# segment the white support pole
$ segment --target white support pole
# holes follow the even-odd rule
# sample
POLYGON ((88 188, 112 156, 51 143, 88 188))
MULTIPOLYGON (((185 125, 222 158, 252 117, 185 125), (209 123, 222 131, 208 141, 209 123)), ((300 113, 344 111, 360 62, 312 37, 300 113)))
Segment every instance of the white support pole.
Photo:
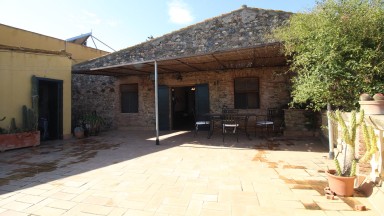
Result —
POLYGON ((328 126, 328 130, 329 146, 329 159, 334 159, 334 147, 333 142, 334 144, 333 136, 333 132, 332 121, 329 115, 332 110, 331 107, 331 106, 328 102, 327 107, 327 112, 328 126))
POLYGON ((158 108, 158 78, 157 65, 157 61, 154 61, 154 66, 155 84, 155 107, 156 125, 156 145, 159 145, 159 131, 158 108))

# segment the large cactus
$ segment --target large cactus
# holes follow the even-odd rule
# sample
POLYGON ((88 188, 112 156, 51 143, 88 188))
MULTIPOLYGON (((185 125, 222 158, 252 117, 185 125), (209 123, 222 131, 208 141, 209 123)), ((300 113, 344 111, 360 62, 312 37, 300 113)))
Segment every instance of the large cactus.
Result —
POLYGON ((22 129, 25 131, 36 131, 38 128, 38 102, 39 98, 38 91, 38 81, 36 77, 37 76, 32 76, 31 81, 31 92, 32 104, 32 108, 29 108, 25 105, 23 105, 22 110, 22 129))
MULTIPOLYGON (((337 157, 335 159, 335 163, 337 174, 341 176, 342 175, 355 176, 357 160, 355 157, 355 148, 356 132, 359 126, 363 123, 364 119, 364 113, 363 109, 359 114, 359 118, 356 117, 356 111, 351 111, 350 122, 348 126, 347 126, 343 118, 340 110, 336 110, 338 111, 329 113, 329 117, 333 120, 339 123, 342 133, 342 138, 345 143, 349 146, 349 155, 346 155, 345 151, 345 156, 343 165, 345 166, 341 169, 339 161, 337 157)), ((347 151, 347 148, 342 150, 347 151)))
POLYGON ((17 128, 16 125, 15 118, 12 118, 11 121, 10 125, 9 132, 12 133, 16 132, 17 128))
POLYGON ((28 106, 24 105, 23 104, 22 110, 22 114, 23 130, 26 131, 33 131, 37 130, 36 118, 35 114, 33 110, 26 107, 28 106))
POLYGON ((364 155, 361 157, 359 161, 361 162, 365 162, 369 160, 372 156, 372 155, 376 153, 378 149, 377 144, 377 137, 374 132, 373 128, 371 126, 367 126, 364 122, 362 125, 362 129, 364 138, 364 142, 366 151, 364 155))

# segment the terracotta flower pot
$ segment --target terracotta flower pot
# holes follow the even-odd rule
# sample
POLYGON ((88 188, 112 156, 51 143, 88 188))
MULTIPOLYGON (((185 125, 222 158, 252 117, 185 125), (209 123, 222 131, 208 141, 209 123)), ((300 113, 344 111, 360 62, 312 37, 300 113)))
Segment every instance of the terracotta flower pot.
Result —
POLYGON ((0 151, 4 151, 6 150, 20 148, 34 146, 40 145, 40 131, 34 131, 32 132, 24 132, 9 134, 0 134, 0 151))
POLYGON ((373 100, 372 96, 366 93, 362 93, 359 97, 359 100, 362 101, 369 101, 373 100))
POLYGON ((75 137, 79 139, 84 138, 84 129, 81 127, 78 127, 74 128, 74 133, 75 137))
POLYGON ((328 170, 326 173, 328 180, 329 187, 331 191, 335 193, 339 196, 344 196, 346 197, 353 196, 354 192, 354 181, 356 177, 357 176, 349 177, 339 176, 335 175, 336 171, 334 170, 328 170))
POLYGON ((384 100, 374 100, 370 101, 359 101, 360 107, 362 109, 363 109, 365 114, 370 115, 380 115, 384 114, 384 100))
POLYGON ((380 93, 376 93, 373 97, 374 100, 377 101, 383 101, 384 99, 384 94, 380 93))

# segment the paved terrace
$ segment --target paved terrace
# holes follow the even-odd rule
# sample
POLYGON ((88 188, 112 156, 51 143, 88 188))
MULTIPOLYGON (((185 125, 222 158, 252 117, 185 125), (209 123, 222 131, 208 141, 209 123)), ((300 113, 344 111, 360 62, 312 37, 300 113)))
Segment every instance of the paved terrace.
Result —
POLYGON ((99 215, 115 216, 128 215, 162 216, 169 215, 232 216, 255 215, 303 215, 307 216, 380 215, 371 208, 366 198, 357 193, 351 198, 338 198, 332 200, 325 198, 323 190, 327 184, 324 171, 333 162, 326 159, 327 150, 318 140, 277 139, 270 141, 254 138, 250 141, 240 135, 238 144, 235 137, 227 137, 225 144, 217 133, 210 139, 206 139, 206 133, 200 133, 195 138, 191 132, 171 132, 162 138, 160 146, 156 146, 153 140, 153 132, 143 131, 113 131, 103 133, 99 136, 78 140, 72 140, 45 142, 39 147, 13 150, 0 153, 0 215, 44 215, 48 216, 63 215, 71 216, 78 215, 94 216, 99 215), (367 211, 353 211, 355 204, 367 205, 367 211))

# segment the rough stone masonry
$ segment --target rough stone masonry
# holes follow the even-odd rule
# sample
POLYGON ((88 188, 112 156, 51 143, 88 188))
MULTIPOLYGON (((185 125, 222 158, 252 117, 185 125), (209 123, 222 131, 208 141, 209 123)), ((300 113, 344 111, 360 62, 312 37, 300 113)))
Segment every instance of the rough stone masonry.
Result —
MULTIPOLYGON (((243 48, 275 42, 269 35, 272 29, 286 21, 292 13, 281 11, 267 10, 243 6, 241 9, 196 24, 128 48, 110 54, 106 56, 72 66, 74 71, 141 61, 166 58, 188 56, 232 49, 243 48)), ((72 92, 73 104, 72 114, 75 118, 85 112, 90 112, 94 110, 105 118, 107 123, 106 128, 128 127, 153 128, 155 123, 154 112, 154 83, 147 77, 134 76, 117 78, 105 76, 73 74, 73 88, 72 92), (119 84, 139 83, 139 113, 120 113, 119 84)), ((281 107, 289 101, 288 82, 286 78, 275 76, 275 74, 286 71, 288 67, 265 67, 260 68, 237 70, 229 70, 220 72, 212 71, 183 74, 183 80, 178 80, 172 75, 159 77, 159 85, 179 86, 194 85, 207 82, 209 86, 211 112, 219 111, 223 105, 233 106, 234 95, 233 88, 233 78, 240 77, 258 76, 260 80, 260 89, 261 105, 260 110, 252 110, 256 112, 264 112, 267 107, 281 107)), ((77 121, 73 119, 73 125, 77 121)))

